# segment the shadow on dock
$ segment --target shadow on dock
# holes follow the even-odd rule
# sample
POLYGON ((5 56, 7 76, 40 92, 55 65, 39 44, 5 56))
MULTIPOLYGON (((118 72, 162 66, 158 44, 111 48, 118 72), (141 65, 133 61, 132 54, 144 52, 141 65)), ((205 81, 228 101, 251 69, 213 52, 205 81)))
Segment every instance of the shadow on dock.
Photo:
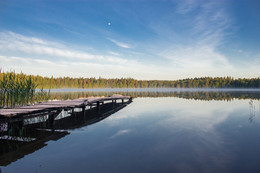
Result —
POLYGON ((47 142, 51 140, 56 141, 70 134, 69 130, 79 128, 93 124, 103 120, 111 115, 116 112, 122 109, 133 101, 131 99, 127 102, 122 102, 118 103, 114 102, 104 102, 99 105, 95 104, 86 106, 85 110, 82 108, 75 108, 59 110, 54 113, 50 114, 45 114, 34 116, 19 118, 12 118, 0 119, 0 166, 6 166, 24 157, 24 156, 34 152, 48 145, 47 142))

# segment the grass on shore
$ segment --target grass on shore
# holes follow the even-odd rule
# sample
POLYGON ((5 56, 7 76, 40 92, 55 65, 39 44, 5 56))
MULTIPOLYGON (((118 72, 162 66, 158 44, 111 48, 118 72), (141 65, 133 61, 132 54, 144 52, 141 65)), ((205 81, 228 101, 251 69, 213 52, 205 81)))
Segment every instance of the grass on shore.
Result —
POLYGON ((20 106, 29 104, 33 104, 33 103, 45 100, 48 100, 49 94, 45 91, 42 89, 38 92, 36 92, 37 83, 36 85, 36 83, 31 76, 28 76, 21 73, 22 74, 17 74, 14 72, 10 72, 8 73, 0 73, 0 108, 12 108, 16 106, 20 106))

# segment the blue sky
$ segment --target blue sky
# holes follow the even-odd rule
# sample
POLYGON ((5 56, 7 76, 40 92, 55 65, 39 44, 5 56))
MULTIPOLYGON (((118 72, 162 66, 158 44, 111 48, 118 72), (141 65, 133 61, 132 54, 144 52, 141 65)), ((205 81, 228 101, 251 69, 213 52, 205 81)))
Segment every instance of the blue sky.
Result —
POLYGON ((260 1, 256 0, 123 0, 10 0, 0 0, 0 67, 5 71, 13 71, 45 76, 98 77, 112 78, 131 77, 137 79, 149 79, 172 80, 185 78, 202 77, 208 76, 215 77, 231 76, 236 78, 241 77, 260 77, 260 1))

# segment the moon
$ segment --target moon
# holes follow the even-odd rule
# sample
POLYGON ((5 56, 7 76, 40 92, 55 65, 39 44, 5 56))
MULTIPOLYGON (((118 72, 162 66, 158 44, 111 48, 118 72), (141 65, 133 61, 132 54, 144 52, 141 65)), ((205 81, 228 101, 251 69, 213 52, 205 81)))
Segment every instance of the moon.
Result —
POLYGON ((111 26, 111 22, 108 22, 107 25, 110 26, 111 26))

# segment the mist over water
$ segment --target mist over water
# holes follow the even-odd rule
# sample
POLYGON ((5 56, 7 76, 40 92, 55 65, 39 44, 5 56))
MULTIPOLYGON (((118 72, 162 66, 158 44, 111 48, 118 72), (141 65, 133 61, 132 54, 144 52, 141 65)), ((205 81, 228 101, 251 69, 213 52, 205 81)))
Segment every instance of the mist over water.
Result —
POLYGON ((221 100, 244 99, 260 99, 260 89, 189 89, 183 88, 185 89, 165 88, 124 88, 120 89, 56 89, 50 90, 50 99, 52 100, 56 99, 59 100, 70 99, 85 98, 95 96, 110 96, 114 94, 120 94, 126 96, 130 96, 135 98, 140 97, 176 97, 189 99, 202 100, 221 100))

